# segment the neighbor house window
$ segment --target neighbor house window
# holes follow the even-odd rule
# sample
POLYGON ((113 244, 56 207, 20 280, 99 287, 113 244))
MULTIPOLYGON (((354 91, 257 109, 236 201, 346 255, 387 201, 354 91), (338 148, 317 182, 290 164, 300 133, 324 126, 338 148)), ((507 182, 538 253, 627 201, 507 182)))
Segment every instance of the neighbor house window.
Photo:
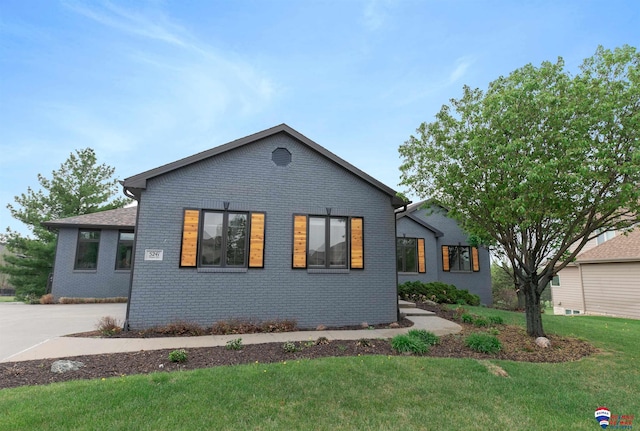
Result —
POLYGON ((185 209, 183 215, 182 246, 180 256, 180 266, 184 267, 259 268, 264 268, 265 226, 266 213, 261 212, 250 212, 216 211, 192 209, 185 209))
POLYGON ((615 231, 608 231, 603 233, 602 233, 597 236, 597 244, 599 245, 615 237, 615 231))
POLYGON ((480 270, 478 248, 474 247, 457 245, 459 246, 442 246, 443 271, 460 272, 472 271, 476 272, 480 270))
POLYGON ((560 286, 560 282, 559 275, 554 275, 551 281, 551 286, 555 286, 554 287, 560 286))
POLYGON ((79 270, 95 270, 97 267, 98 256, 100 237, 100 230, 79 230, 78 239, 74 269, 79 270))
POLYGON ((364 269, 364 251, 363 218, 359 217, 321 216, 294 215, 293 254, 293 268, 330 269, 364 269))
POLYGON ((132 261, 133 250, 134 234, 132 231, 120 231, 119 235, 116 262, 116 270, 127 270, 131 269, 132 261))
POLYGON ((248 213, 222 212, 204 212, 203 216, 202 237, 200 251, 200 266, 206 266, 229 267, 241 267, 246 266, 247 250, 247 227, 248 213))

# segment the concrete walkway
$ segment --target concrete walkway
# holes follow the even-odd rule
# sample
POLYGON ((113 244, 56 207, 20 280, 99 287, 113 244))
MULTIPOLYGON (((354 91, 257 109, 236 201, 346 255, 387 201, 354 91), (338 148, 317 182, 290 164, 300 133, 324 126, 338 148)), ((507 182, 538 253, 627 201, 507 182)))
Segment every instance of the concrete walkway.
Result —
POLYGON ((243 344, 254 344, 291 341, 302 341, 315 340, 320 337, 325 337, 330 340, 357 340, 361 338, 368 338, 372 339, 381 338, 386 339, 406 332, 411 329, 425 329, 439 336, 454 333, 461 331, 461 327, 455 323, 438 317, 429 312, 411 307, 408 302, 400 305, 402 314, 415 323, 411 328, 380 329, 307 331, 211 336, 151 338, 144 339, 136 338, 102 338, 54 337, 23 351, 3 359, 0 362, 11 362, 51 358, 65 358, 75 356, 148 350, 188 348, 224 346, 229 340, 242 338, 243 344))

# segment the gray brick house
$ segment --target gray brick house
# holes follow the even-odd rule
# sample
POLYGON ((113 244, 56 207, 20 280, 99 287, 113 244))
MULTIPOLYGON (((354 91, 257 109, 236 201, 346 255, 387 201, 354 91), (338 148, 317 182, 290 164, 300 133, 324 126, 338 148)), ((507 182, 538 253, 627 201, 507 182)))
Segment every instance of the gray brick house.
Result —
POLYGON ((43 223, 48 229, 58 231, 58 236, 51 291, 55 298, 68 297, 103 298, 128 297, 132 261, 136 212, 135 206, 55 220, 43 223))
POLYGON ((403 205, 396 192, 284 124, 125 179, 123 183, 126 194, 138 200, 135 257, 127 319, 130 328, 137 329, 183 320, 209 325, 217 320, 240 319, 295 319, 300 327, 386 323, 397 319, 395 255, 395 209, 403 205))
POLYGON ((397 256, 398 282, 415 281, 429 282, 438 281, 454 285, 460 289, 465 289, 480 296, 482 303, 488 305, 492 304, 490 261, 489 250, 484 247, 473 247, 469 245, 468 235, 462 230, 457 222, 447 216, 447 210, 440 206, 422 200, 397 211, 397 256))
POLYGON ((444 247, 464 254, 467 237, 445 212, 427 212, 420 203, 406 206, 396 192, 284 124, 125 179, 123 183, 125 194, 137 200, 138 206, 49 222, 45 225, 59 232, 52 291, 54 297, 99 297, 128 296, 127 323, 131 329, 140 329, 180 320, 209 325, 219 320, 242 319, 258 320, 295 319, 300 327, 387 323, 397 319, 397 281, 445 281, 480 295, 484 303, 491 303, 488 250, 467 248, 467 258, 450 257, 448 271, 441 266, 444 247))

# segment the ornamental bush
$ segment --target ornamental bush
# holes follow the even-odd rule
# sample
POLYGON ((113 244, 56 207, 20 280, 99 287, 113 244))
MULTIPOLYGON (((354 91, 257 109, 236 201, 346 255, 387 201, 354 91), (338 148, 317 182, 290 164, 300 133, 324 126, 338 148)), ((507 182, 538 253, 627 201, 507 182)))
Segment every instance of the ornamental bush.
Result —
POLYGON ((472 294, 465 290, 458 289, 453 285, 440 282, 435 282, 425 283, 418 281, 409 281, 399 285, 398 290, 400 297, 405 300, 422 302, 429 300, 439 303, 458 304, 466 304, 475 306, 480 305, 480 299, 478 295, 472 294))

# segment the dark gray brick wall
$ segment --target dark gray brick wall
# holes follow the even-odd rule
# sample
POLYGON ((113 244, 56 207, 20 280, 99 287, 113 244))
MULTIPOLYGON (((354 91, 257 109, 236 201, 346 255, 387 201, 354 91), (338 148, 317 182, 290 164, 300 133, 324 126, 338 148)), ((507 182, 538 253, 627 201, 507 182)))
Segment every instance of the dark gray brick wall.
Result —
POLYGON ((406 235, 406 237, 424 237, 425 241, 427 271, 426 274, 398 274, 398 283, 419 280, 425 282, 439 281, 454 285, 460 289, 465 289, 472 293, 479 295, 482 303, 488 305, 492 304, 490 262, 489 249, 479 246, 480 272, 446 272, 442 270, 442 254, 441 245, 468 245, 468 235, 461 230, 457 222, 447 216, 445 211, 436 209, 434 212, 426 208, 416 210, 412 214, 444 233, 442 237, 436 238, 434 233, 406 217, 401 218, 397 223, 397 230, 398 236, 406 235))
POLYGON ((124 297, 128 296, 130 276, 130 271, 116 271, 115 267, 118 236, 119 230, 102 230, 100 240, 97 268, 95 271, 75 271, 74 266, 78 234, 78 228, 63 228, 59 230, 54 269, 52 292, 55 298, 66 297, 89 297, 93 298, 124 297))
POLYGON ((369 324, 391 322, 396 319, 395 224, 390 197, 287 135, 279 134, 150 180, 140 199, 136 254, 129 322, 134 330, 182 319, 208 325, 216 321, 236 318, 261 320, 274 319, 295 319, 299 326, 369 324), (230 202, 230 209, 265 211, 266 221, 264 268, 237 273, 203 272, 193 268, 179 268, 183 208, 222 209, 225 201, 230 202), (364 216, 365 269, 339 273, 316 273, 292 268, 293 213, 326 215, 326 207, 332 207, 332 215, 364 216), (292 153, 292 162, 286 166, 278 166, 271 160, 273 149, 285 147, 292 153), (163 261, 144 261, 144 249, 163 249, 163 261))

